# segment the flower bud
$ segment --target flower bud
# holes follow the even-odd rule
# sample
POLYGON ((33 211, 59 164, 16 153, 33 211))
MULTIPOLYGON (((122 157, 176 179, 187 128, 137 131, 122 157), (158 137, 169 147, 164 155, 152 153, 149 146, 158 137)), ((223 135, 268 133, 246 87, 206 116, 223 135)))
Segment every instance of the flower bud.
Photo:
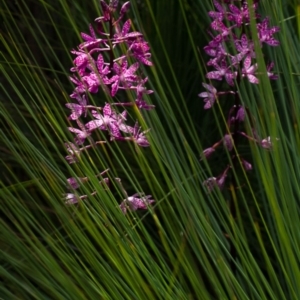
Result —
POLYGON ((231 135, 227 134, 226 134, 223 139, 223 143, 225 148, 229 151, 231 151, 233 148, 233 140, 231 135))

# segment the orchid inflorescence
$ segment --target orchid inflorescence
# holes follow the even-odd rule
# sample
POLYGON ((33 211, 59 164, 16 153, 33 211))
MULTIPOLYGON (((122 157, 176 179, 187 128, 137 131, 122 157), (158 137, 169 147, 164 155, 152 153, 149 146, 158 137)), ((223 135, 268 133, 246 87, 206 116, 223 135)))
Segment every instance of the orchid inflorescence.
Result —
MULTIPOLYGON (((271 149, 273 145, 273 140, 269 137, 262 139, 259 138, 254 128, 252 128, 253 138, 240 130, 240 124, 245 121, 246 116, 250 117, 250 112, 243 104, 238 90, 238 86, 241 80, 246 80, 253 84, 259 84, 259 75, 253 37, 251 36, 250 23, 250 19, 252 15, 256 20, 256 26, 260 48, 265 44, 272 46, 278 46, 280 42, 272 36, 279 31, 279 27, 270 27, 268 17, 261 21, 261 16, 256 12, 258 7, 259 0, 254 0, 252 7, 248 7, 248 0, 224 0, 222 1, 212 0, 216 10, 208 13, 212 20, 211 27, 216 33, 215 35, 211 33, 212 39, 207 46, 204 47, 204 51, 211 57, 206 65, 214 69, 208 72, 205 77, 211 80, 225 81, 229 89, 225 91, 219 91, 210 83, 201 83, 206 91, 199 94, 199 97, 204 98, 204 109, 210 109, 224 95, 232 95, 234 99, 234 104, 229 111, 227 121, 226 132, 221 140, 203 151, 201 159, 210 157, 221 144, 229 151, 233 151, 232 160, 233 162, 238 159, 246 172, 252 169, 252 165, 244 159, 236 152, 237 140, 239 136, 246 138, 250 141, 256 143, 266 149, 271 149)), ((228 165, 225 169, 219 176, 208 178, 204 183, 210 192, 215 187, 223 189, 227 175, 232 166, 228 165)), ((273 81, 279 77, 271 72, 275 64, 272 62, 267 65, 267 76, 273 81)))
MULTIPOLYGON (((118 0, 110 0, 108 5, 104 0, 100 0, 103 16, 96 19, 96 30, 90 25, 90 34, 80 33, 84 41, 76 49, 70 52, 76 56, 73 62, 74 66, 71 70, 75 75, 69 78, 75 85, 75 89, 69 97, 77 102, 65 105, 72 111, 68 119, 77 123, 77 127, 68 127, 69 131, 75 134, 74 143, 68 141, 65 145, 69 154, 66 158, 69 164, 77 163, 81 153, 100 144, 105 144, 107 141, 94 141, 92 137, 93 131, 104 131, 108 133, 111 141, 124 141, 133 142, 136 146, 148 147, 149 143, 145 134, 149 131, 141 131, 141 127, 137 121, 133 127, 126 123, 127 117, 126 109, 121 113, 117 112, 117 107, 135 107, 141 110, 152 110, 155 105, 148 104, 144 99, 144 95, 154 93, 145 87, 148 78, 143 78, 142 73, 139 69, 141 64, 151 66, 150 55, 150 48, 140 32, 131 31, 131 20, 122 21, 129 7, 129 1, 123 4, 116 19, 118 0), (89 105, 88 94, 96 94, 100 89, 111 97, 115 97, 119 91, 126 91, 135 93, 135 101, 107 103, 103 106, 89 105), (87 117, 92 119, 84 121, 87 117), (123 52, 121 56, 116 55, 123 52)), ((129 210, 145 209, 154 202, 149 195, 144 197, 142 192, 129 197, 119 178, 115 178, 115 182, 118 184, 126 198, 119 205, 124 214, 129 210)), ((66 204, 74 204, 88 197, 87 195, 77 195, 76 190, 90 178, 72 178, 68 178, 68 187, 73 191, 65 195, 66 204)), ((106 170, 96 176, 101 178, 99 183, 108 187, 110 179, 104 176, 110 169, 106 170)), ((94 196, 97 191, 92 191, 89 195, 94 196)))

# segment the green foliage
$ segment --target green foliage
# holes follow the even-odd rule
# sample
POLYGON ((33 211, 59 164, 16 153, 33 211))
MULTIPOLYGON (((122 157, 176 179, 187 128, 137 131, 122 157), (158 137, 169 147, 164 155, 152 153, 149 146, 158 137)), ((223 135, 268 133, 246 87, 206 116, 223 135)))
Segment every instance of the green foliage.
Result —
MULTIPOLYGON (((294 2, 274 1, 261 1, 261 14, 270 15, 273 26, 279 24, 282 31, 278 34, 281 46, 260 57, 260 66, 265 66, 269 59, 274 60, 281 79, 271 83, 263 76, 259 87, 241 86, 241 97, 253 114, 260 135, 280 138, 272 151, 265 151, 254 145, 245 145, 243 149, 255 169, 248 174, 235 174, 242 189, 208 194, 201 183, 216 172, 228 157, 222 153, 208 163, 198 161, 202 149, 208 147, 221 136, 220 128, 225 127, 219 107, 204 112, 202 100, 196 96, 201 92, 205 71, 203 45, 207 43, 208 11, 211 7, 211 1, 168 0, 150 1, 132 1, 130 13, 134 26, 144 33, 151 46, 155 67, 146 71, 154 94, 150 96, 157 109, 143 116, 135 114, 132 118, 141 118, 150 129, 151 148, 140 149, 116 143, 98 148, 96 153, 84 157, 78 166, 68 165, 64 158, 67 153, 62 143, 72 137, 67 132, 68 122, 65 104, 72 89, 68 79, 72 61, 69 51, 77 45, 82 31, 87 31, 89 22, 100 15, 98 1, 12 1, 0 0, 1 15, 0 134, 1 267, 0 298, 7 299, 275 299, 300 299, 299 250, 300 246, 299 221, 300 136, 299 39, 295 22, 294 2), (153 195, 157 202, 149 211, 123 215, 118 206, 124 196, 115 189, 108 193, 92 175, 102 171, 108 165, 113 169, 114 176, 120 177, 127 189, 153 195), (99 192, 75 207, 65 206, 62 195, 67 191, 65 179, 78 174, 92 178, 88 184, 99 192), (230 257, 230 240, 234 245, 238 254, 234 269, 230 257), (232 198, 238 208, 236 221, 232 217, 228 204, 232 198)), ((106 100, 101 95, 93 100, 101 106, 106 100)))

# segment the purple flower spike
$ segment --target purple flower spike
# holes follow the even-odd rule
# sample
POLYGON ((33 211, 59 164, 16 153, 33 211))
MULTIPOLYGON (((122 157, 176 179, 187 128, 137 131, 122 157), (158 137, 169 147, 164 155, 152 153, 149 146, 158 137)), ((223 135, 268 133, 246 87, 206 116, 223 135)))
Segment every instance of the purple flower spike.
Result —
POLYGON ((118 63, 114 63, 113 67, 115 75, 110 79, 110 83, 112 83, 111 94, 113 98, 116 94, 119 88, 122 88, 129 89, 133 82, 137 82, 138 81, 138 77, 134 74, 137 70, 139 68, 139 64, 135 63, 132 65, 127 69, 128 64, 127 61, 123 61, 120 66, 118 63))
MULTIPOLYGON (((65 143, 68 154, 65 159, 71 164, 78 162, 81 152, 87 153, 89 149, 95 148, 99 145, 107 144, 107 140, 94 141, 94 137, 98 136, 93 131, 98 129, 106 132, 110 137, 110 141, 129 141, 141 147, 146 147, 150 145, 146 137, 147 130, 141 132, 141 127, 136 123, 133 127, 126 124, 128 112, 124 110, 121 114, 118 110, 120 106, 127 108, 132 107, 147 110, 152 109, 156 106, 148 104, 143 97, 154 92, 146 88, 147 77, 143 78, 143 70, 139 69, 141 64, 152 66, 150 49, 141 32, 131 31, 131 23, 130 19, 122 21, 130 5, 129 1, 123 4, 118 15, 117 8, 120 0, 100 0, 102 16, 96 19, 97 23, 95 30, 91 24, 89 28, 90 33, 80 33, 83 41, 76 49, 70 52, 75 56, 71 72, 77 73, 69 78, 76 87, 69 98, 75 99, 74 103, 67 103, 66 107, 72 110, 68 120, 77 122, 78 128, 68 127, 69 131, 75 133, 75 143, 65 143), (114 100, 111 104, 107 103, 103 106, 88 105, 87 93, 94 93, 103 92, 107 95, 115 97, 119 91, 127 91, 114 100), (128 91, 134 94, 135 101, 119 102, 128 95, 128 91), (81 120, 82 117, 90 119, 83 124, 81 120), (80 147, 86 141, 90 143, 80 147)), ((136 194, 122 201, 120 207, 125 214, 127 210, 147 209, 154 201, 150 195, 146 196, 136 194)), ((123 194, 128 195, 120 179, 113 176, 107 176, 98 182, 108 191, 111 187, 110 182, 114 179, 123 194)), ((85 177, 71 177, 67 179, 68 189, 73 190, 80 188, 82 183, 89 179, 85 177)), ((75 204, 88 197, 87 195, 78 195, 74 193, 66 193, 65 198, 65 204, 75 204)), ((92 190, 88 196, 94 196, 97 192, 92 190)), ((108 172, 108 169, 95 176, 103 175, 108 172)))
MULTIPOLYGON (((244 90, 244 82, 248 81, 253 84, 260 84, 259 75, 265 75, 258 72, 260 62, 255 51, 258 47, 262 48, 266 45, 273 46, 278 46, 280 42, 273 37, 279 30, 279 26, 269 27, 269 18, 262 19, 257 12, 259 0, 253 0, 250 8, 248 0, 212 0, 215 10, 207 13, 212 19, 209 33, 211 40, 203 49, 209 57, 206 64, 209 68, 205 78, 212 80, 210 84, 202 83, 206 90, 197 96, 204 98, 205 105, 204 109, 210 109, 216 100, 221 113, 218 117, 226 122, 224 132, 226 132, 222 139, 203 151, 201 160, 210 156, 223 143, 229 162, 226 168, 219 176, 206 179, 203 183, 208 192, 215 190, 222 190, 226 186, 238 190, 242 187, 234 177, 242 173, 237 170, 249 171, 253 169, 252 165, 241 156, 240 149, 245 146, 240 141, 240 137, 246 138, 248 142, 256 143, 265 149, 272 149, 274 140, 269 137, 261 140, 253 127, 256 123, 255 118, 251 113, 250 106, 246 108, 243 96, 244 90), (259 43, 255 44, 251 23, 251 18, 255 19, 256 26, 259 43), (229 177, 231 182, 225 182, 230 169, 234 175, 229 177), (223 81, 214 86, 214 80, 223 81), (224 83, 228 83, 229 87, 225 87, 224 83), (253 135, 245 134, 252 131, 253 135), (226 102, 223 107, 223 97, 226 102)), ((229 199, 229 209, 233 219, 237 219, 238 214, 233 199, 229 199)), ((273 80, 279 77, 272 72, 273 62, 266 66, 265 72, 269 79, 273 80)), ((231 254, 233 252, 232 261, 238 260, 234 242, 228 233, 231 254)), ((219 128, 220 122, 217 122, 219 128)))

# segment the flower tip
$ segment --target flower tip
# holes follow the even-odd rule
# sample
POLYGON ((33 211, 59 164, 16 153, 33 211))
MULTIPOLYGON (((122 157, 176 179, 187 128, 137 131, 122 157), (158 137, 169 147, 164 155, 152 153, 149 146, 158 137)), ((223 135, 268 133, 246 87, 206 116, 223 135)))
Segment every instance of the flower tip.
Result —
MULTIPOLYGON (((262 140, 261 139, 260 145, 263 147, 261 148, 267 149, 271 149, 273 146, 273 141, 272 141, 270 136, 266 138, 262 140)), ((276 138, 274 139, 278 141, 280 139, 276 138)))
POLYGON ((234 144, 234 142, 232 136, 230 134, 226 134, 223 138, 223 142, 224 146, 228 151, 232 151, 234 144))
POLYGON ((252 165, 248 162, 246 160, 242 159, 242 164, 244 168, 245 171, 251 171, 253 169, 252 165))
POLYGON ((206 149, 202 152, 200 160, 203 160, 205 158, 209 158, 212 154, 213 152, 214 154, 215 150, 213 147, 211 147, 206 149))

